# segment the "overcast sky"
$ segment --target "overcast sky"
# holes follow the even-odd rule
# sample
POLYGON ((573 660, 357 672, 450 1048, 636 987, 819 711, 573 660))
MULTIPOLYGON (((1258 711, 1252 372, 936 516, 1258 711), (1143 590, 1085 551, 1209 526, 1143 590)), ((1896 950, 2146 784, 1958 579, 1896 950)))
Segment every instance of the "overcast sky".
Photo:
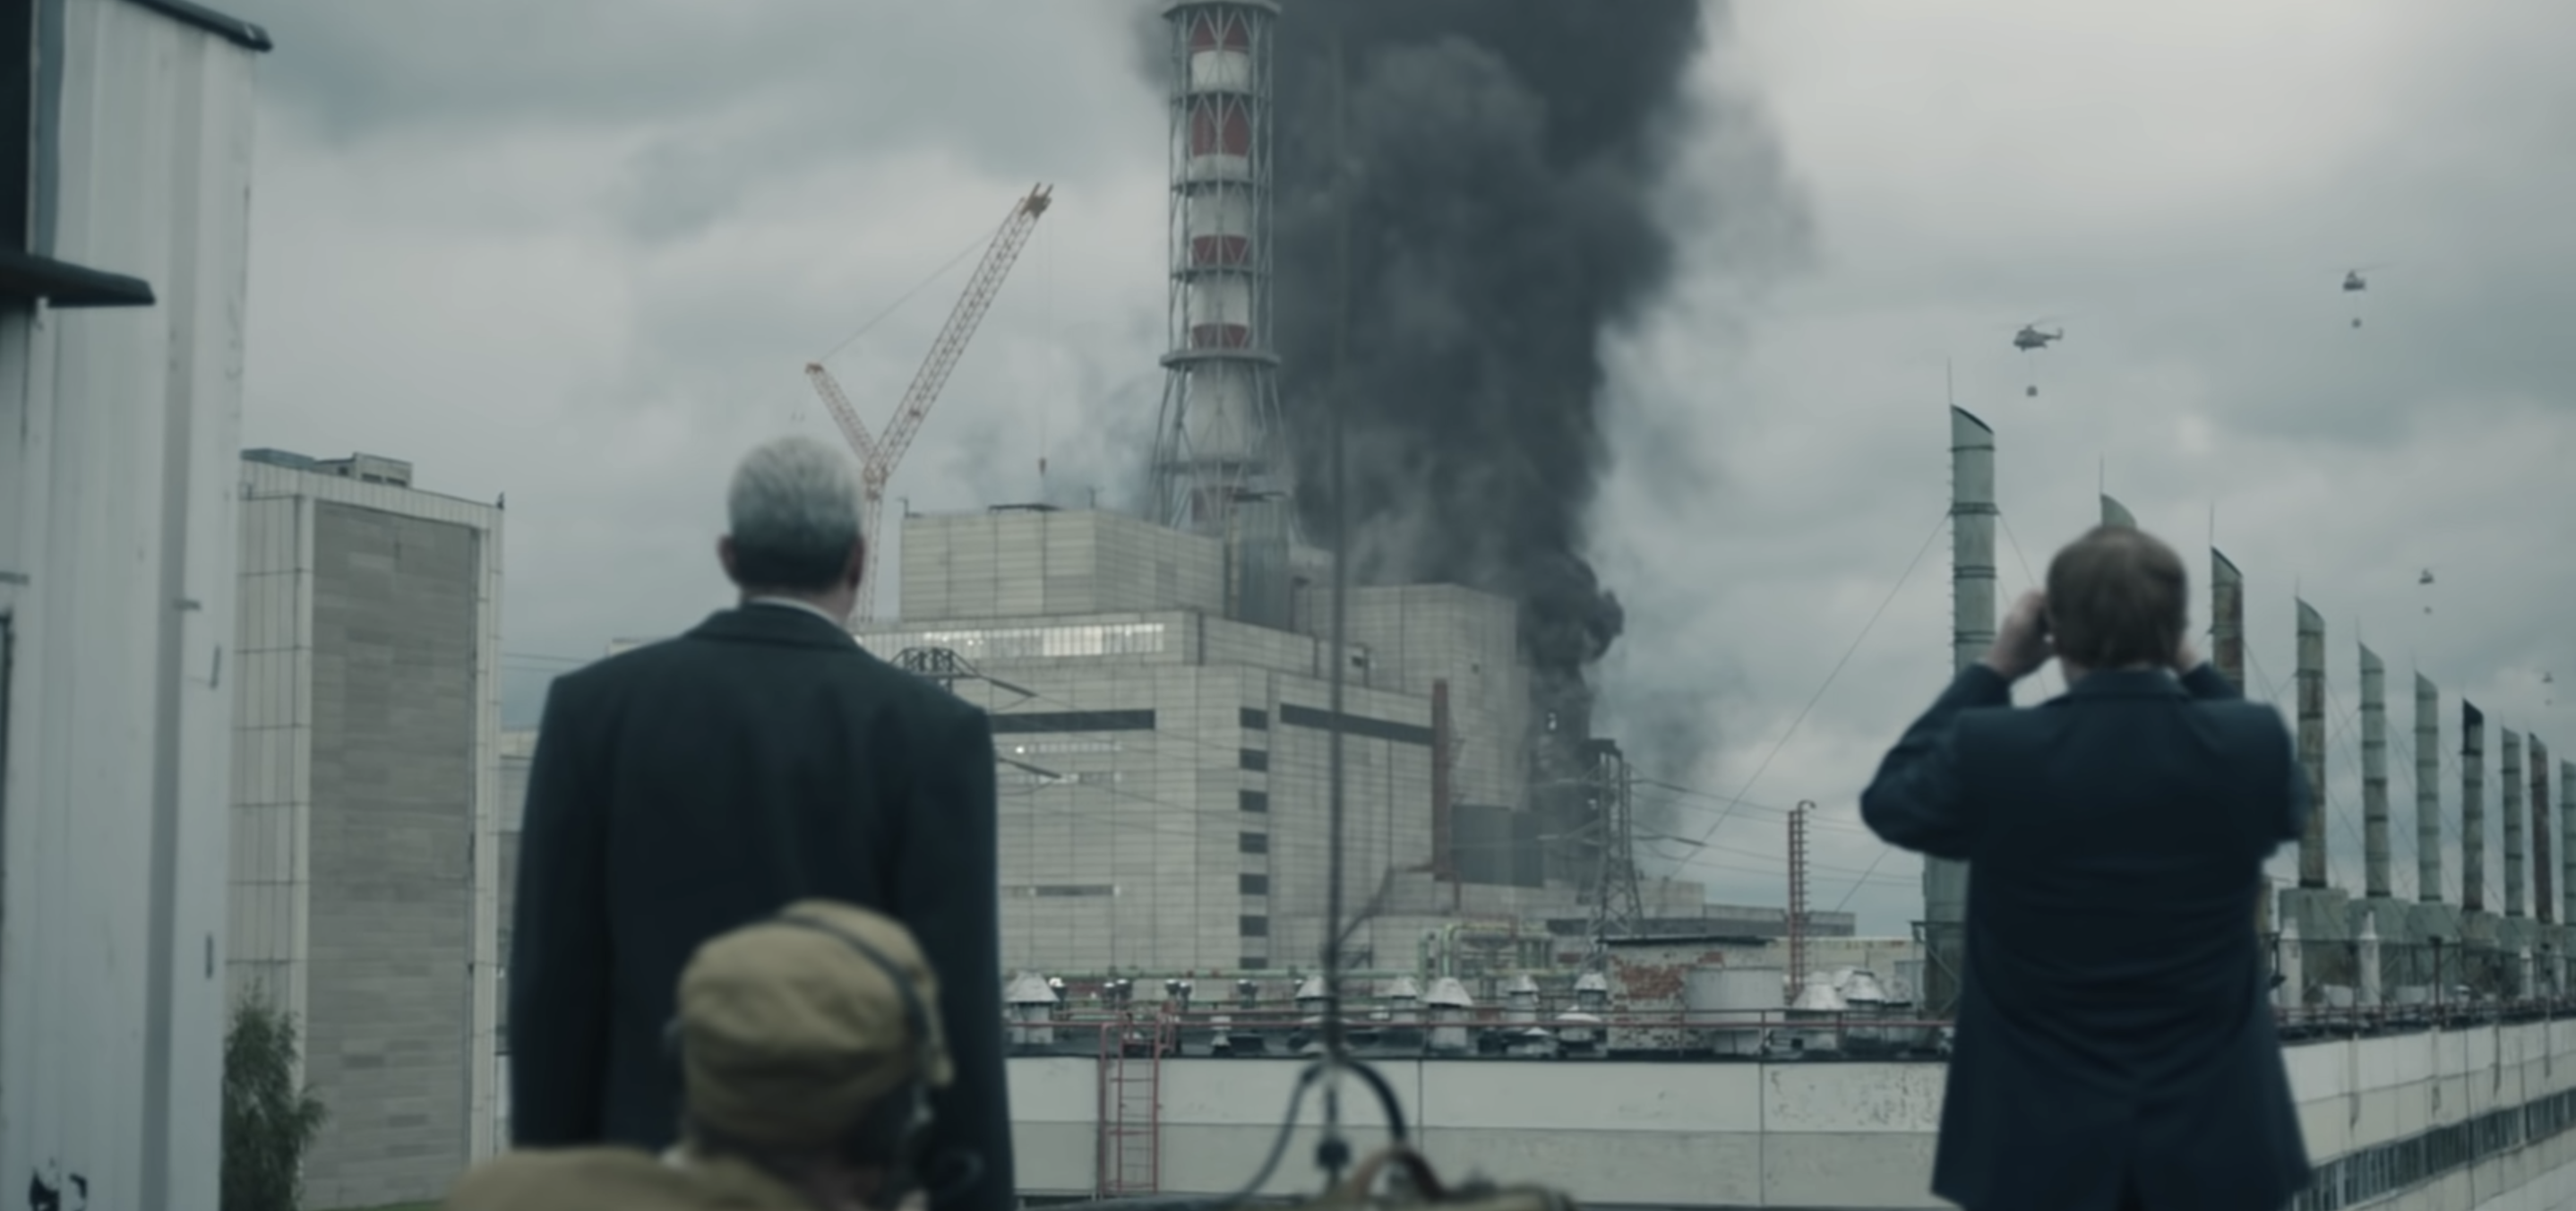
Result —
MULTIPOLYGON (((2565 217, 2576 188, 2576 7, 2519 3, 2175 3, 2117 11, 2026 3, 1839 3, 1735 10, 1695 75, 1701 95, 1750 101, 1763 122, 1694 133, 1669 208, 1689 256, 1678 285, 1636 330, 1611 334, 1615 462, 1593 519, 1593 554, 1630 618, 1599 679, 1648 776, 1698 791, 1647 795, 1650 825, 1694 840, 1655 847, 1724 901, 1780 902, 1786 805, 1820 804, 1812 899, 1892 934, 1920 913, 1916 860, 1887 852, 1857 823, 1856 797, 1881 752, 1948 674, 1946 387, 1997 429, 2006 600, 2094 517, 2099 484, 2186 553, 2201 580, 2210 534, 2245 572, 2257 694, 2291 679, 2294 591, 2329 618, 2331 831, 2338 884, 2360 883, 2357 635, 2391 665, 2397 894, 2414 894, 2410 674, 2420 667, 2444 688, 2444 751, 2456 750, 2457 694, 2576 758, 2576 667, 2576 226, 2565 217), (1777 224, 1717 224, 1693 216, 1693 186, 1777 156, 1800 204, 1777 224), (2065 342, 2028 359, 2010 348, 2016 326, 2061 317, 2065 342), (2384 265, 2361 296, 2336 288, 2351 264, 2384 265)), ((891 489, 921 512, 1039 498, 1124 500, 1151 428, 1161 377, 1165 158, 1160 100, 1137 67, 1131 0, 452 4, 234 0, 279 42, 262 75, 245 441, 326 456, 360 450, 413 460, 419 487, 508 503, 505 631, 513 721, 531 718, 547 673, 619 636, 675 632, 727 598, 710 552, 732 457, 781 432, 833 436, 799 369, 985 237, 1030 182, 1054 181, 1058 198, 891 489)), ((964 278, 962 263, 830 360, 871 421, 892 406, 964 278)))

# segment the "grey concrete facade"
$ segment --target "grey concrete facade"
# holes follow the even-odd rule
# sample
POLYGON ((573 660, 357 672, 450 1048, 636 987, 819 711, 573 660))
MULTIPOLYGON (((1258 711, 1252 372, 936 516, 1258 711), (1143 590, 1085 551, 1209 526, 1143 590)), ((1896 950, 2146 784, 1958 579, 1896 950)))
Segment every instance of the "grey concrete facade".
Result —
MULTIPOLYGON (((1338 653, 1314 633, 1324 598, 1312 585, 1298 593, 1292 631, 1227 620, 1224 544, 1111 513, 1001 509, 985 514, 905 518, 903 619, 859 634, 861 643, 884 658, 945 651, 972 668, 951 687, 991 713, 1000 760, 1004 955, 1007 966, 1056 974, 1313 970, 1323 947, 1326 914, 1331 662, 1345 661, 1346 910, 1363 919, 1348 939, 1354 966, 1412 967, 1424 935, 1458 921, 1527 934, 1536 963, 1561 959, 1545 923, 1583 920, 1575 889, 1534 876, 1466 882, 1440 879, 1439 868, 1502 870, 1483 850, 1528 847, 1530 673, 1518 650, 1516 608, 1503 598, 1444 584, 1352 590, 1346 647, 1338 653), (1449 853, 1435 853, 1441 816, 1434 785, 1447 789, 1449 853)), ((1698 884, 1651 882, 1641 890, 1650 916, 1697 916, 1705 908, 1698 884)))
POLYGON ((316 1206, 370 1206, 436 1198, 462 1168, 493 1151, 500 865, 497 719, 499 510, 412 489, 368 459, 317 465, 263 452, 244 465, 230 975, 236 997, 257 986, 301 1020, 305 1076, 330 1113, 307 1165, 308 1198, 316 1206))

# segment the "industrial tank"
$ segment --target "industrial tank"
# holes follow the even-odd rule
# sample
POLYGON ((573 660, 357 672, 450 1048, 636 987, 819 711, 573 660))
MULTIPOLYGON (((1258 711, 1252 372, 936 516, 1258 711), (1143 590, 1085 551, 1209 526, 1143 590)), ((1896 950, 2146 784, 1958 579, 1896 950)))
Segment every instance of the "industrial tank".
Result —
POLYGON ((1784 970, 1776 967, 1743 967, 1703 966, 1686 972, 1682 998, 1692 1046, 1720 1055, 1756 1055, 1761 1051, 1769 1023, 1783 1008, 1784 970))

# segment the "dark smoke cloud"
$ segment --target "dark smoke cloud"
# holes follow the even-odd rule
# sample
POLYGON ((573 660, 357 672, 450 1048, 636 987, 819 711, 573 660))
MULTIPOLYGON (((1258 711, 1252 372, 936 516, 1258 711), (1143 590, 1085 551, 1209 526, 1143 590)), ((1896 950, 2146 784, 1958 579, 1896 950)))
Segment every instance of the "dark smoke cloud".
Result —
POLYGON ((1319 535, 1329 511, 1322 414, 1332 398, 1336 327, 1346 322, 1354 565, 1368 582, 1462 582, 1519 600, 1526 640, 1544 682, 1580 697, 1581 671, 1621 634, 1624 612, 1582 556, 1585 513, 1604 468, 1602 338, 1656 298, 1677 257, 1653 200, 1684 120, 1683 79, 1704 38, 1699 0, 1621 0, 1617 5, 1536 0, 1290 0, 1275 43, 1275 332, 1283 358, 1283 398, 1306 518, 1319 535), (1336 149, 1333 45, 1342 50, 1342 146, 1336 149), (1335 265, 1347 221, 1347 318, 1335 265))

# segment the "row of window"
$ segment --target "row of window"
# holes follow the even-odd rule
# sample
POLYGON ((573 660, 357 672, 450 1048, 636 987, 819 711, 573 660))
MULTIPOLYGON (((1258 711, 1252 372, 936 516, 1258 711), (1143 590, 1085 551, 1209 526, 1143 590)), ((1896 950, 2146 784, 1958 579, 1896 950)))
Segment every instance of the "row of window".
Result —
POLYGON ((891 652, 914 648, 945 648, 971 661, 1161 654, 1166 649, 1166 623, 1153 623, 1097 624, 880 634, 863 637, 871 649, 891 652))
POLYGON ((2547 1140, 2576 1125, 2576 1090, 2544 1096, 2515 1107, 2490 1112, 2476 1118, 2340 1157, 2315 1168, 2312 1184, 2294 1203, 2295 1211, 2332 1211, 2365 1203, 2442 1176, 2480 1160, 2547 1140))

